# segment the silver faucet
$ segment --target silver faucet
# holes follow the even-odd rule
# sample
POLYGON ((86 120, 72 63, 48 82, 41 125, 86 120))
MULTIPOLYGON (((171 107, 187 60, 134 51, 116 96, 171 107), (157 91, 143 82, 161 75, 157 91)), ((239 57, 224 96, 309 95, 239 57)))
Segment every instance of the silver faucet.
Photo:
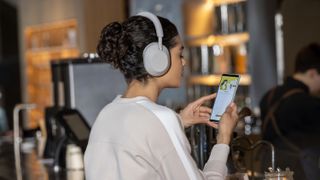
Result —
POLYGON ((260 140, 254 143, 247 137, 245 136, 239 136, 232 141, 231 145, 231 149, 233 149, 234 146, 241 146, 236 142, 243 139, 246 140, 249 144, 250 146, 248 148, 242 147, 244 150, 249 151, 253 150, 261 145, 266 145, 270 147, 271 153, 271 165, 272 169, 275 169, 275 152, 274 145, 268 141, 264 140, 260 140))
POLYGON ((28 110, 36 108, 36 104, 16 104, 13 111, 13 118, 14 122, 13 126, 14 130, 14 145, 15 163, 17 180, 22 180, 22 174, 21 163, 20 150, 20 146, 21 138, 19 135, 20 128, 19 123, 19 112, 22 110, 28 110))

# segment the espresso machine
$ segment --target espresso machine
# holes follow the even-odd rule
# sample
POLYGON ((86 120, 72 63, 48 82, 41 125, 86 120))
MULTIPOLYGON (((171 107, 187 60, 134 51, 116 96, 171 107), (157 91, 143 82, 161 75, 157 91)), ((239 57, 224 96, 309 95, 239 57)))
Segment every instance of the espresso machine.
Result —
POLYGON ((47 134, 47 138, 46 147, 44 153, 44 158, 53 158, 55 166, 65 166, 65 158, 66 146, 71 143, 81 147, 83 153, 84 152, 89 136, 90 129, 101 109, 107 104, 112 101, 115 96, 122 93, 126 87, 126 83, 122 74, 111 67, 111 65, 105 63, 95 56, 88 56, 83 58, 56 60, 52 61, 51 63, 53 102, 53 106, 46 108, 45 115, 47 134))

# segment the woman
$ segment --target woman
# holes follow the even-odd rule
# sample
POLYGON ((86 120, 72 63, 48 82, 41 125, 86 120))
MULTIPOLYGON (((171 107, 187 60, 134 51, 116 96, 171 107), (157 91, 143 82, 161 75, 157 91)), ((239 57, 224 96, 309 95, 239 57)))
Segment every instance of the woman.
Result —
MULTIPOLYGON (((96 120, 91 131, 90 138, 85 154, 85 172, 87 180, 105 179, 110 180, 117 179, 143 180, 172 179, 176 180, 197 179, 223 179, 226 175, 226 161, 229 151, 229 143, 232 132, 237 122, 236 106, 233 104, 228 107, 219 125, 209 121, 211 109, 201 105, 206 101, 214 98, 215 94, 203 97, 189 105, 178 114, 168 108, 155 104, 162 89, 179 87, 185 62, 182 54, 183 46, 176 27, 168 20, 149 13, 131 17, 122 23, 114 22, 108 25, 102 30, 97 50, 101 59, 111 64, 122 72, 128 84, 127 90, 124 94, 117 97, 101 111, 96 120), (205 123, 220 130, 217 137, 218 144, 213 147, 212 154, 202 172, 198 169, 190 154, 190 146, 183 132, 183 127, 187 127, 199 123, 205 123), (168 57, 170 66, 161 70, 159 74, 153 72, 146 66, 146 48, 151 42, 156 42, 155 48, 165 49, 169 51, 168 57), (163 35, 162 44, 159 30, 163 26, 163 35)), ((164 55, 155 51, 156 56, 151 59, 151 63, 158 63, 158 56, 164 55)), ((152 51, 150 56, 154 55, 152 51)))

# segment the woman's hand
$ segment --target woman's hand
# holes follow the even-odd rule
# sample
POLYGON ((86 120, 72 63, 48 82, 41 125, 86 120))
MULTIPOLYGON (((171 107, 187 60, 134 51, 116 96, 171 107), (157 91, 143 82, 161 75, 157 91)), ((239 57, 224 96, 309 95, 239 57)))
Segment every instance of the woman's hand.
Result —
POLYGON ((205 103, 205 102, 213 99, 216 97, 216 93, 206 96, 204 96, 193 102, 187 105, 184 109, 180 111, 180 116, 182 120, 182 122, 185 128, 189 127, 193 125, 203 123, 201 124, 206 124, 215 128, 219 127, 217 126, 219 125, 215 123, 210 121, 211 110, 212 109, 202 105, 205 103))
POLYGON ((229 144, 231 140, 231 137, 233 133, 233 131, 237 124, 238 120, 239 120, 237 110, 237 105, 236 107, 235 103, 231 103, 227 108, 225 112, 222 116, 220 121, 219 122, 218 132, 217 139, 217 143, 220 144, 229 144))
POLYGON ((180 115, 184 126, 186 128, 196 124, 206 124, 210 126, 218 129, 217 142, 219 144, 229 144, 233 133, 234 128, 235 128, 238 121, 237 107, 235 103, 231 103, 227 108, 224 114, 223 114, 219 123, 215 123, 211 121, 210 120, 211 113, 212 109, 202 105, 207 101, 212 100, 216 97, 216 93, 210 95, 202 97, 199 99, 187 105, 184 109, 180 111, 180 115))

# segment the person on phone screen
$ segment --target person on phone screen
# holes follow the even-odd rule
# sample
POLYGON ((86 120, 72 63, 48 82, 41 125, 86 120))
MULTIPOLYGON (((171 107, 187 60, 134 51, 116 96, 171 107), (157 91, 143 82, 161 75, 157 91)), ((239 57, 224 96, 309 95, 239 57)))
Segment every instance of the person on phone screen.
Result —
POLYGON ((121 179, 144 180, 170 179, 174 180, 201 179, 225 179, 227 172, 226 163, 229 151, 230 138, 238 120, 237 107, 233 102, 223 115, 221 122, 217 124, 209 121, 211 109, 202 105, 206 101, 210 101, 215 98, 215 94, 205 96, 187 105, 179 114, 168 108, 156 103, 158 96, 164 88, 174 88, 179 87, 185 62, 183 55, 183 44, 175 25, 167 19, 146 12, 130 17, 122 22, 114 22, 109 24, 102 29, 97 48, 97 52, 102 60, 111 64, 122 72, 128 84, 127 88, 123 95, 116 96, 114 101, 104 107, 98 116, 92 128, 88 144, 85 153, 85 174, 87 180, 114 180, 121 179), (217 143, 212 149, 212 153, 203 170, 199 170, 190 153, 190 145, 182 129, 198 123, 205 123, 215 128, 220 128, 217 137, 217 143), (167 55, 167 59, 159 58, 167 55), (162 38, 161 34, 161 29, 164 33, 162 38))
POLYGON ((284 84, 277 86, 266 93, 260 102, 261 116, 263 120, 263 138, 273 143, 276 148, 276 162, 279 167, 283 168, 290 167, 294 172, 294 179, 320 179, 320 100, 318 96, 320 91, 320 45, 317 43, 311 43, 300 50, 297 55, 295 61, 295 71, 293 75, 287 78, 284 84))
POLYGON ((223 80, 222 84, 221 82, 220 88, 221 90, 226 91, 228 86, 228 80, 223 80))

